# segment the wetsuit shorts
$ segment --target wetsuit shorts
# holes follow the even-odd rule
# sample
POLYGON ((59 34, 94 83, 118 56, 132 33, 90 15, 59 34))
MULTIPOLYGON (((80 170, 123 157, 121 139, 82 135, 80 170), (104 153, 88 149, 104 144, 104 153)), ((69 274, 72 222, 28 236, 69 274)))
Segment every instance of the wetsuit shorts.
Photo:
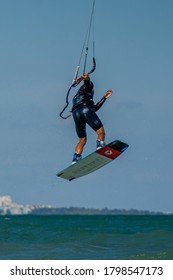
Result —
POLYGON ((79 138, 83 138, 86 137, 86 124, 88 124, 92 129, 96 131, 102 127, 103 125, 96 113, 94 108, 84 105, 80 105, 80 106, 76 108, 73 112, 73 117, 75 122, 76 130, 77 134, 79 138))

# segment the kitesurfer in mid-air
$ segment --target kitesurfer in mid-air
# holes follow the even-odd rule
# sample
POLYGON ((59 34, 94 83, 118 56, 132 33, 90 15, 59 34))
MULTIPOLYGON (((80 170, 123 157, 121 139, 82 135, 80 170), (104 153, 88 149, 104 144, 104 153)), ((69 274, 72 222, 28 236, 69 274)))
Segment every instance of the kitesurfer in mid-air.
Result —
POLYGON ((97 149, 99 149, 105 146, 105 133, 103 125, 96 113, 101 107, 108 97, 109 98, 112 94, 112 90, 108 90, 104 95, 102 99, 96 104, 95 105, 93 100, 94 90, 94 86, 91 80, 90 79, 88 74, 84 74, 82 78, 83 78, 84 83, 79 89, 77 93, 74 97, 73 99, 73 103, 72 112, 76 128, 76 131, 79 138, 79 141, 76 147, 75 152, 73 158, 72 164, 76 163, 77 161, 81 160, 82 156, 83 149, 87 139, 86 134, 86 124, 88 124, 97 134, 97 149))

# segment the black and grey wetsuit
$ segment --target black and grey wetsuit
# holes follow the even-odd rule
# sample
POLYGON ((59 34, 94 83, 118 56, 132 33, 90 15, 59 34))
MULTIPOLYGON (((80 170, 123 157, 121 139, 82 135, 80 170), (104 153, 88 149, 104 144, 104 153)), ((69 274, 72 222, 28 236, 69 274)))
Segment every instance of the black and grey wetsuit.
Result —
POLYGON ((100 109, 106 99, 104 96, 95 106, 93 99, 94 91, 94 87, 93 83, 89 80, 85 80, 83 85, 82 85, 73 99, 73 105, 72 110, 74 121, 75 121, 76 131, 79 138, 83 138, 86 137, 86 124, 88 124, 92 129, 96 131, 102 127, 103 125, 96 113, 96 111, 100 109))

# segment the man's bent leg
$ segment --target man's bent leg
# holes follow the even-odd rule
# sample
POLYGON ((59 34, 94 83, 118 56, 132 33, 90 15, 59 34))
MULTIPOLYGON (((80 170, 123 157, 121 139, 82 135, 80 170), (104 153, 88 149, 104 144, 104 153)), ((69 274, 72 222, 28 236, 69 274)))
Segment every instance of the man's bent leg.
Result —
POLYGON ((74 153, 73 157, 72 164, 74 164, 80 160, 82 159, 82 155, 81 155, 83 151, 84 146, 86 143, 86 137, 82 138, 79 138, 79 141, 76 147, 75 153, 74 153))
POLYGON ((80 155, 82 154, 84 146, 85 146, 86 142, 86 137, 82 138, 79 138, 79 141, 76 147, 76 148, 75 152, 80 155))
POLYGON ((105 134, 104 127, 102 127, 96 131, 98 137, 97 140, 97 150, 105 146, 105 141, 104 143, 105 138, 105 134))
POLYGON ((96 131, 98 137, 97 140, 102 141, 106 140, 105 139, 105 134, 104 127, 102 127, 96 131))

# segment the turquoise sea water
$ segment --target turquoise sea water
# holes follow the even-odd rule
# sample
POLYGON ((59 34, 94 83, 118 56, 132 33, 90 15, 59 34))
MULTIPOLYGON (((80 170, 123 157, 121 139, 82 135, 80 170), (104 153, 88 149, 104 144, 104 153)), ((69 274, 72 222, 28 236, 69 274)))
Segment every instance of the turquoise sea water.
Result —
POLYGON ((149 259, 165 259, 173 260, 173 216, 166 215, 154 216, 145 215, 137 216, 128 215, 106 216, 29 216, 0 216, 0 260, 7 260, 12 259, 21 260, 27 259, 34 260, 92 260, 110 260, 149 259))

